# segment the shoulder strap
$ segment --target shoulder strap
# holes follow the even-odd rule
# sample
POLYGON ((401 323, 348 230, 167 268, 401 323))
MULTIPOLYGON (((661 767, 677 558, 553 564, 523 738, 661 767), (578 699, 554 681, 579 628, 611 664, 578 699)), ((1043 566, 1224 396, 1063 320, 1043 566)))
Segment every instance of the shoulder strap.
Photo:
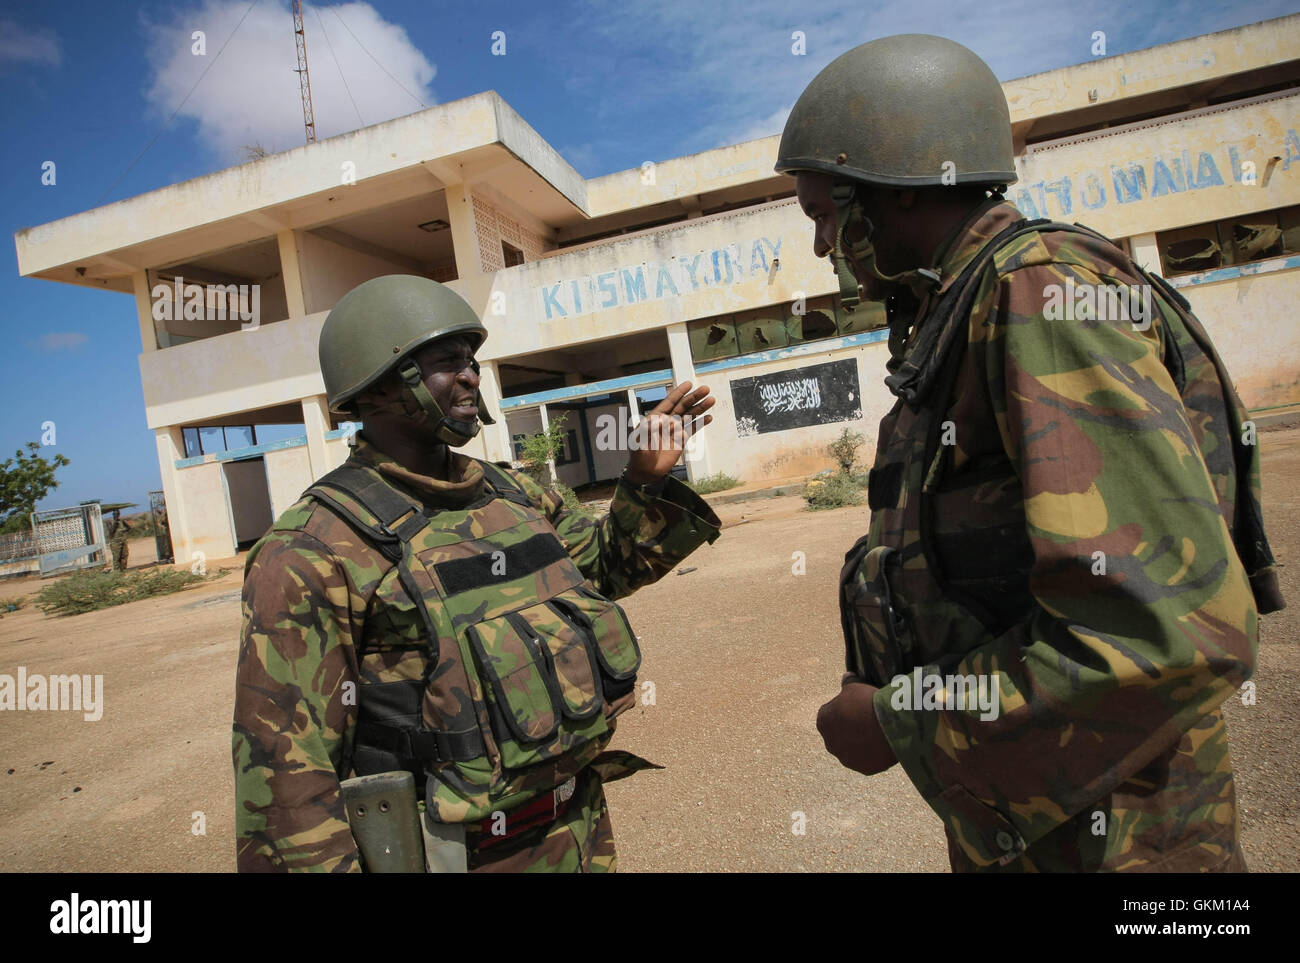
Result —
POLYGON ((489 485, 498 496, 525 507, 536 509, 528 494, 512 475, 499 465, 489 461, 478 459, 472 459, 480 465, 484 473, 485 482, 489 485))
POLYGON ((322 476, 306 493, 323 501, 350 523, 368 536, 385 556, 396 562, 402 555, 402 544, 407 542, 429 522, 421 506, 402 495, 375 473, 362 468, 344 465, 322 476), (340 501, 332 492, 342 493, 361 505, 374 519, 362 518, 340 501))
POLYGON ((1017 237, 1038 230, 1051 223, 1045 219, 1031 221, 1022 219, 1010 225, 988 242, 966 267, 941 298, 930 321, 917 333, 917 342, 897 371, 884 380, 891 393, 914 406, 924 400, 933 388, 950 354, 957 348, 965 344, 968 332, 963 319, 968 313, 978 288, 977 279, 999 250, 1017 237))

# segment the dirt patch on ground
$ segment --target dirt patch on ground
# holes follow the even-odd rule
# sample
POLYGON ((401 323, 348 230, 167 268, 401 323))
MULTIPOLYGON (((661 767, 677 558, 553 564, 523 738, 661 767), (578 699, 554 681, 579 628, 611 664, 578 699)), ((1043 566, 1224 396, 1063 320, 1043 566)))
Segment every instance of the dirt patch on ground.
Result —
MULTIPOLYGON (((637 707, 621 719, 615 745, 669 767, 608 786, 623 871, 813 871, 818 870, 947 871, 942 827, 898 767, 871 779, 842 769, 823 749, 814 725, 816 709, 837 690, 843 660, 834 588, 844 552, 868 525, 866 507, 807 514, 799 497, 789 496, 719 506, 727 534, 685 563, 695 571, 670 575, 624 602, 646 652, 641 678, 655 685, 655 705, 637 707), (804 552, 806 575, 793 575, 793 553, 804 552), (798 813, 806 820, 806 835, 791 832, 798 813)), ((0 671, 103 675, 104 716, 92 723, 77 712, 6 712, 0 766, 0 869, 14 871, 231 871, 234 867, 230 725, 240 617, 240 571, 182 593, 64 619, 48 618, 30 606, 0 618, 0 671)), ((1228 700, 1228 714, 1247 859, 1254 870, 1294 871, 1300 861, 1296 775, 1300 768, 1300 708, 1294 695, 1300 688, 1300 568, 1284 565, 1300 551, 1300 430, 1261 434, 1265 463, 1265 514, 1292 608, 1264 619, 1255 706, 1228 700)), ((36 591, 33 583, 4 583, 1 598, 36 591)))

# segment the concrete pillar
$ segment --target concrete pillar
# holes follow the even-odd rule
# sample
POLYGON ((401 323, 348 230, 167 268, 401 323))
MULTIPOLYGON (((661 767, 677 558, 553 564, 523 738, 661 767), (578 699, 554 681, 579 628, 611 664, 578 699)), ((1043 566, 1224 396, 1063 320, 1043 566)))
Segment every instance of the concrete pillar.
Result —
MULTIPOLYGON (((691 354, 688 334, 685 322, 677 322, 667 326, 666 332, 668 338, 670 359, 675 385, 689 380, 693 386, 698 386, 693 360, 691 354)), ((707 444, 707 432, 691 438, 688 442, 685 460, 689 480, 694 480, 712 473, 707 444)))
POLYGON ((131 273, 137 310, 143 354, 159 350, 159 340, 155 321, 152 316, 152 304, 147 271, 143 269, 131 273))
POLYGON ((301 404, 306 432, 308 452, 312 478, 319 478, 335 467, 330 461, 327 452, 325 434, 330 428, 327 398, 324 394, 301 399, 301 404))
POLYGON ((175 460, 185 456, 182 428, 178 426, 168 426, 155 429, 155 437, 161 478, 176 564, 190 563, 192 554, 192 536, 175 460))
POLYGON ((480 389, 486 408, 496 420, 496 425, 482 425, 482 433, 487 460, 498 461, 512 459, 513 453, 506 421, 505 413, 501 407, 502 396, 498 371, 496 362, 490 361, 481 364, 479 373, 480 389))
POLYGON ((294 230, 286 229, 277 232, 276 236, 290 320, 306 316, 307 312, 297 247, 297 234, 294 230))
POLYGON ((1130 236, 1129 240, 1132 258, 1142 268, 1157 273, 1161 273, 1161 263, 1154 233, 1130 236))
MULTIPOLYGON (((544 403, 539 406, 542 432, 546 433, 549 427, 549 420, 546 406, 544 403)), ((554 484, 557 480, 556 466, 553 459, 549 459, 547 464, 551 484, 554 484)))
POLYGON ((471 189, 465 183, 447 184, 444 192, 447 205, 458 277, 463 282, 483 274, 480 260, 477 228, 473 211, 471 189))

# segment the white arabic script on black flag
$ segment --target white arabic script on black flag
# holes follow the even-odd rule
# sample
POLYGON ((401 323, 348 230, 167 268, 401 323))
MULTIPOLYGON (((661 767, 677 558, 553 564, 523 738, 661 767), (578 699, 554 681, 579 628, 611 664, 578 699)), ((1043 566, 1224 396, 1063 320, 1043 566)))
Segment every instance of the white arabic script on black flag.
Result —
POLYGON ((765 415, 779 411, 788 411, 815 409, 821 406, 821 396, 818 381, 814 378, 805 378, 797 380, 760 385, 759 393, 765 415))

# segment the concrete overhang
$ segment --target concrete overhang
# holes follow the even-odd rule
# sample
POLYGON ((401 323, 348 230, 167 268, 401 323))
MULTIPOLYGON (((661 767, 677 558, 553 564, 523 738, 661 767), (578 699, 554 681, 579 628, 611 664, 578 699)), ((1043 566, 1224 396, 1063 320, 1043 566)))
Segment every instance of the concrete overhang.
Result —
POLYGON ((308 229, 354 214, 457 184, 490 183, 492 189, 550 224, 581 220, 587 213, 587 185, 583 178, 492 90, 210 174, 15 233, 19 275, 131 292, 131 272, 173 264, 270 237, 285 229, 308 229))
POLYGON ((1146 98, 1156 107, 1162 93, 1169 92, 1171 111, 1180 99, 1184 108, 1190 100, 1204 100, 1229 89, 1234 79, 1247 75, 1264 75, 1300 58, 1300 13, 1252 24, 1014 79, 1002 83, 1019 141, 1035 126, 1061 115, 1075 115, 1079 123, 1107 125, 1109 105, 1146 98))

